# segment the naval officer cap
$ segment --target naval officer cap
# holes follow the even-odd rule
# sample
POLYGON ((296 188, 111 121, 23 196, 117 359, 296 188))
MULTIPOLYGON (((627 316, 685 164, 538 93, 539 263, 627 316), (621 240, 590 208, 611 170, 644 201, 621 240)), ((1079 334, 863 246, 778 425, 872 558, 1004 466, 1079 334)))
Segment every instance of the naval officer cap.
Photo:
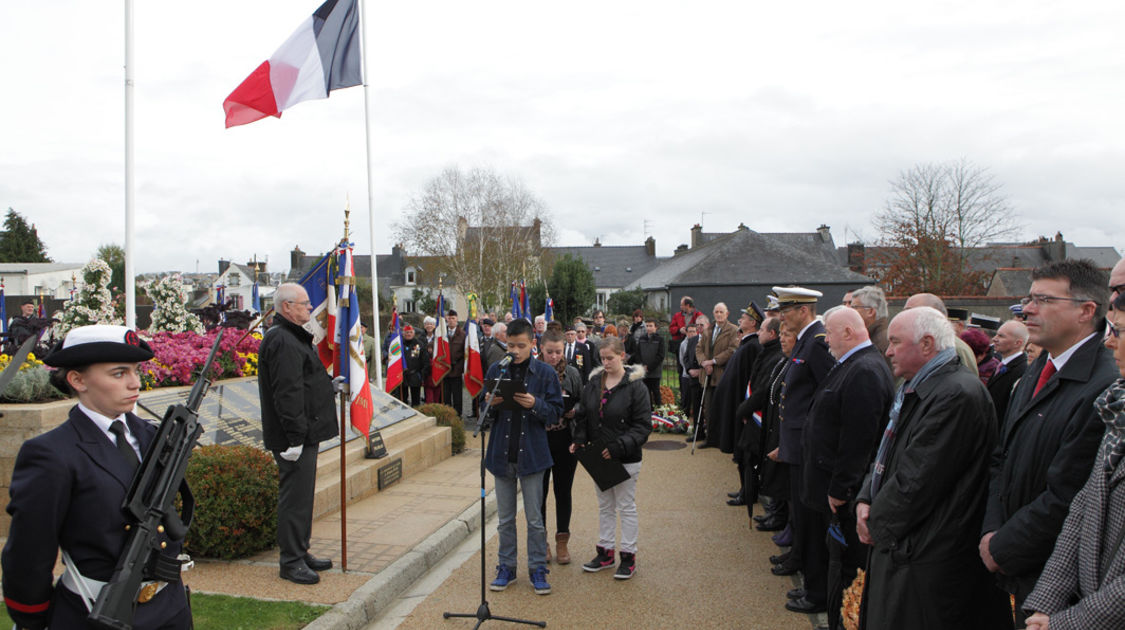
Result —
POLYGON ((773 293, 767 294, 767 305, 765 309, 766 312, 777 312, 780 308, 777 296, 773 293))
POLYGON ((819 298, 823 296, 823 293, 815 290, 792 286, 788 287, 778 287, 774 286, 773 291, 778 297, 779 308, 784 308, 790 306, 798 306, 804 304, 815 304, 819 298))
POLYGON ((749 305, 741 311, 760 324, 764 320, 765 316, 764 311, 752 300, 749 305))
POLYGON ((959 308, 947 308, 947 314, 948 320, 952 322, 969 322, 969 312, 967 309, 959 308))
POLYGON ((60 368, 76 368, 96 363, 119 362, 141 362, 149 360, 154 356, 150 346, 131 329, 123 326, 99 325, 90 325, 73 329, 67 333, 66 337, 54 347, 43 361, 50 366, 60 368))

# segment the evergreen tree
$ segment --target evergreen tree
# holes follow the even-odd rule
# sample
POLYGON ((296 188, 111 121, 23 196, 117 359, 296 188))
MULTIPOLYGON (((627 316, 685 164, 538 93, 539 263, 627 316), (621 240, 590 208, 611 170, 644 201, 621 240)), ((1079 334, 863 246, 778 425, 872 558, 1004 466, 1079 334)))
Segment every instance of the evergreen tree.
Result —
POLYGON ((96 257, 106 262, 111 268, 111 277, 109 285, 111 292, 122 293, 125 289, 125 251, 121 246, 114 244, 104 244, 99 247, 96 253, 96 257))
POLYGON ((9 208, 4 223, 4 230, 0 235, 0 262, 51 262, 51 258, 47 256, 46 247, 39 238, 35 227, 28 224, 26 220, 13 209, 9 208))
MULTIPOLYGON (((570 322, 575 317, 586 314, 594 305, 596 297, 596 286, 592 272, 583 260, 570 254, 566 254, 555 263, 548 288, 554 301, 555 319, 564 322, 570 322)), ((544 307, 544 297, 539 297, 538 302, 531 305, 532 310, 538 314, 544 307)))

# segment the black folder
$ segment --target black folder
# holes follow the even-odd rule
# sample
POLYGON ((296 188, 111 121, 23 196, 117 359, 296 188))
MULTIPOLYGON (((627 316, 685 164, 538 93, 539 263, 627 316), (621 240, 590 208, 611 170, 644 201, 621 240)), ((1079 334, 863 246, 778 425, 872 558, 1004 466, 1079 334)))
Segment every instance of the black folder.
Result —
MULTIPOLYGON (((519 393, 527 393, 526 384, 521 380, 501 379, 499 388, 496 391, 496 396, 503 398, 503 402, 491 408, 497 410, 520 411, 525 409, 514 399, 514 394, 519 393)), ((497 379, 488 379, 485 384, 485 391, 491 392, 496 385, 497 379)))
POLYGON ((580 462, 593 479, 600 490, 605 491, 629 479, 630 475, 619 460, 611 459, 605 459, 602 454, 606 447, 605 443, 600 441, 588 444, 577 451, 577 456, 580 462))

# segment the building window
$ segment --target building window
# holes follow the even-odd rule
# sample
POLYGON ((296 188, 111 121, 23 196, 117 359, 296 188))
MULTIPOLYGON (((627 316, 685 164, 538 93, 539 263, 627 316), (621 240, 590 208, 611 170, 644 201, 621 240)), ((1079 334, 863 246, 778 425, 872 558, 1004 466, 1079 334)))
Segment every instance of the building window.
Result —
POLYGON ((408 268, 406 271, 406 285, 416 285, 416 274, 414 268, 408 268))
POLYGON ((236 287, 240 285, 240 277, 238 273, 232 273, 227 276, 226 286, 231 287, 236 287))
POLYGON ((415 304, 413 300, 404 300, 403 305, 403 312, 410 313, 416 312, 415 309, 415 304))

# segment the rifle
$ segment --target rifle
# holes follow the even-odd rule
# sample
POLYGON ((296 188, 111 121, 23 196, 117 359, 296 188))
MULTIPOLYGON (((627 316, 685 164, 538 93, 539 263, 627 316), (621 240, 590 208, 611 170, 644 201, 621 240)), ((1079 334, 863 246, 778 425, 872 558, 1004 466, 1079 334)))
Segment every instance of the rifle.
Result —
POLYGON ((110 580, 100 591, 88 619, 95 627, 119 630, 131 630, 136 605, 146 571, 151 574, 163 570, 165 581, 174 581, 167 573, 174 570, 175 579, 179 578, 179 563, 172 560, 173 568, 168 567, 168 559, 160 554, 164 543, 159 540, 160 534, 165 533, 173 540, 184 540, 191 522, 192 504, 184 479, 188 461, 202 431, 197 411, 210 386, 208 375, 224 332, 221 328, 186 402, 170 406, 135 475, 122 507, 131 523, 129 539, 110 580), (184 497, 184 519, 177 515, 174 506, 175 495, 182 489, 184 497))

